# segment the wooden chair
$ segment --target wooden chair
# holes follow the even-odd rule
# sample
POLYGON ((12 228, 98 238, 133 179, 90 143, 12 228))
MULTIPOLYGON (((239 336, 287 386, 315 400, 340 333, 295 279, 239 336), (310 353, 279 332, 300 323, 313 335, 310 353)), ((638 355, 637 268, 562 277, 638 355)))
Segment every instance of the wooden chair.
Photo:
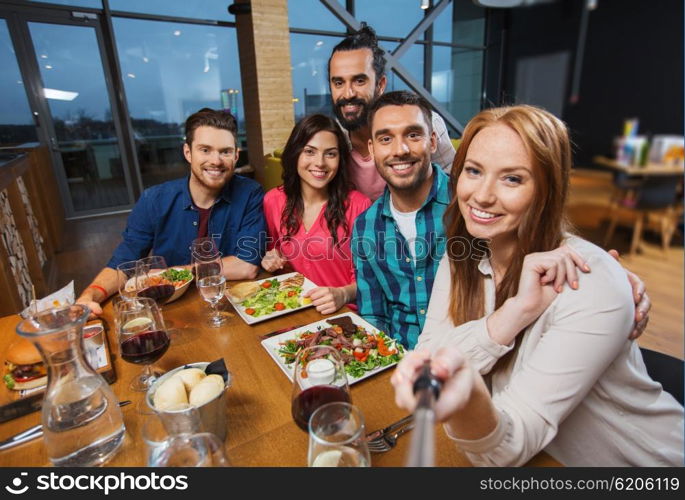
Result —
POLYGON ((623 190, 623 194, 633 192, 635 197, 617 197, 611 201, 610 218, 610 223, 603 246, 608 246, 614 233, 621 212, 627 210, 633 212, 635 217, 633 235, 629 254, 634 255, 640 247, 643 228, 650 215, 656 215, 660 216, 662 246, 665 252, 670 245, 671 240, 676 228, 677 218, 676 202, 679 184, 683 179, 679 176, 650 176, 642 179, 638 182, 634 179, 623 179, 630 185, 628 190, 626 185, 623 190))

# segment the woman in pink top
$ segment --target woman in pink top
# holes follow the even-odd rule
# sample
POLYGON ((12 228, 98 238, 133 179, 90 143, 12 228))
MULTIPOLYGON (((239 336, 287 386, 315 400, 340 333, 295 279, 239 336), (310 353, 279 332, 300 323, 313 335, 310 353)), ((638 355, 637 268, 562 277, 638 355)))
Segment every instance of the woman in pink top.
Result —
POLYGON ((353 302, 356 295, 356 285, 350 250, 350 238, 355 218, 370 206, 369 198, 351 188, 345 163, 349 155, 348 144, 342 132, 334 120, 319 113, 304 118, 294 127, 282 154, 284 184, 269 191, 264 198, 264 210, 269 236, 268 249, 261 266, 270 273, 289 265, 319 286, 307 293, 321 314, 333 313, 347 303, 353 302))

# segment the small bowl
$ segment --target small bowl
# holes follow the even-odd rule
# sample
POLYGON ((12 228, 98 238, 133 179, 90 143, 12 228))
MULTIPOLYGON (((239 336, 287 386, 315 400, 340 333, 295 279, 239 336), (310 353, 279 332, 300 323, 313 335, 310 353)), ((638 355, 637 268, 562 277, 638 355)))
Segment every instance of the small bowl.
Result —
POLYGON ((175 291, 174 294, 164 303, 170 303, 180 298, 187 290, 194 279, 194 277, 190 277, 192 278, 190 279, 179 287, 175 287, 175 291))

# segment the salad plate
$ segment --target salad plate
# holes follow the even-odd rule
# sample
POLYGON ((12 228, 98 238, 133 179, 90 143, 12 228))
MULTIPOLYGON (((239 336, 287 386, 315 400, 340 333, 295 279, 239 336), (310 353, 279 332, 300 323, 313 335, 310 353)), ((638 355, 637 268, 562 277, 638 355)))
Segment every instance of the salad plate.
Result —
POLYGON ((321 320, 263 340, 261 344, 270 356, 291 381, 293 380, 294 359, 298 350, 307 346, 320 344, 338 346, 345 365, 349 385, 365 379, 398 363, 406 351, 403 346, 380 331, 355 313, 348 312, 344 314, 321 320))
POLYGON ((226 291, 226 297, 243 320, 250 325, 264 321, 312 306, 311 299, 303 297, 304 293, 318 286, 298 272, 292 272, 265 279, 233 286, 226 291), (231 290, 250 285, 256 290, 248 296, 239 298, 231 294, 231 290))

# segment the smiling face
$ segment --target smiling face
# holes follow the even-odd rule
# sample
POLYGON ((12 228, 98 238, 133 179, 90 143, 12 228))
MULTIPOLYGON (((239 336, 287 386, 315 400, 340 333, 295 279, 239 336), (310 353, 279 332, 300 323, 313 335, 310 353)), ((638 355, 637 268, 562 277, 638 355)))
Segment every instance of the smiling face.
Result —
POLYGON ((301 181, 302 188, 308 187, 317 191, 326 189, 328 185, 337 174, 339 163, 339 155, 338 142, 336 137, 332 132, 326 131, 320 131, 312 136, 307 142, 298 158, 297 167, 297 171, 301 181))
POLYGON ((477 238, 491 240, 491 245, 503 245, 515 243, 517 236, 517 231, 533 202, 535 194, 535 185, 532 160, 521 138, 511 127, 501 124, 494 124, 484 128, 475 135, 467 151, 463 169, 457 180, 456 193, 460 210, 465 221, 467 232, 477 238))
POLYGON ((377 171, 390 187, 391 191, 413 191, 419 188, 430 177, 431 169, 431 154, 435 151, 437 143, 435 133, 429 132, 430 128, 420 107, 412 105, 387 105, 377 110, 373 118, 369 150, 373 155, 377 171))
POLYGON ((234 134, 226 130, 205 126, 199 126, 194 132, 192 145, 184 144, 183 150, 186 160, 190 163, 191 175, 190 184, 191 190, 195 188, 217 193, 228 183, 233 175, 238 155, 234 134))
POLYGON ((331 94, 334 105, 334 113, 345 129, 352 131, 366 125, 368 108, 372 99, 383 93, 386 83, 386 79, 383 75, 377 83, 373 66, 373 55, 371 49, 363 49, 335 52, 331 57, 329 69, 329 79, 331 94))

